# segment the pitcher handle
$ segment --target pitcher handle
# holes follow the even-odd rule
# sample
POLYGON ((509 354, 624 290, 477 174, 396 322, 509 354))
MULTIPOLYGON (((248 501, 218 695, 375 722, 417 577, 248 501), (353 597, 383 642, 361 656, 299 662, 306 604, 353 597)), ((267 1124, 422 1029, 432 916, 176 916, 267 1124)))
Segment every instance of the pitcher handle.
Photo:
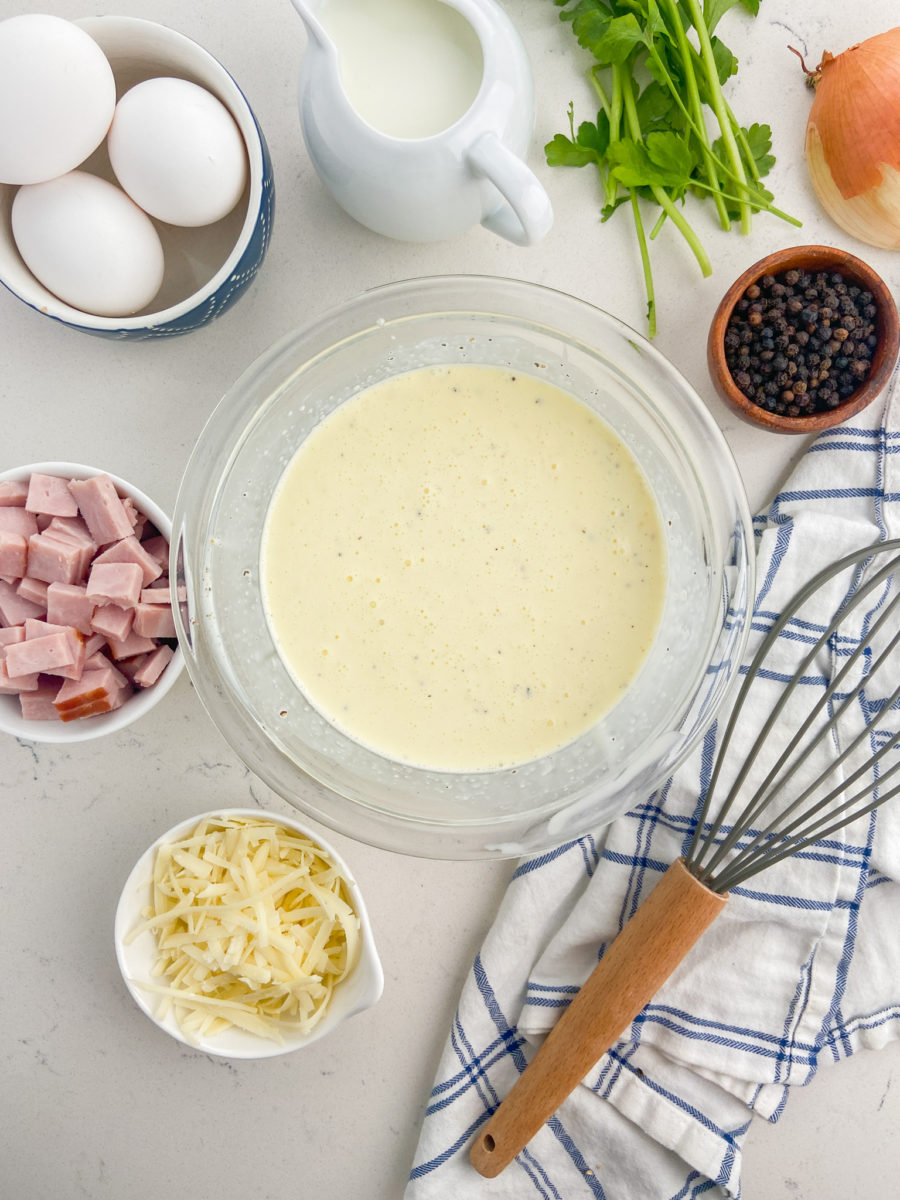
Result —
POLYGON ((489 180, 500 192, 506 202, 481 221, 485 227, 514 244, 525 246, 533 245, 544 237, 552 225, 553 215, 550 200, 538 179, 523 161, 503 144, 495 133, 483 133, 469 149, 467 155, 470 164, 476 172, 489 180))

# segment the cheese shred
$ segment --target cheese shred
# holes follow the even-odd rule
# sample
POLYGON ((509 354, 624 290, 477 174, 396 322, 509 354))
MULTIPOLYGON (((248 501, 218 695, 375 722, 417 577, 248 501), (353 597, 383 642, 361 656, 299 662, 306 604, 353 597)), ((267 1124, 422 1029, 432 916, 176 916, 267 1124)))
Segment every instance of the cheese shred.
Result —
POLYGON ((158 847, 153 868, 152 901, 125 939, 128 944, 148 931, 155 937, 157 950, 151 980, 133 982, 158 998, 157 1018, 173 1013, 185 1038, 193 1042, 234 1027, 283 1043, 285 1032, 308 1034, 323 1017, 335 987, 353 970, 360 953, 360 919, 352 907, 346 882, 323 848, 301 834, 261 818, 223 817, 203 820, 185 839, 158 847))

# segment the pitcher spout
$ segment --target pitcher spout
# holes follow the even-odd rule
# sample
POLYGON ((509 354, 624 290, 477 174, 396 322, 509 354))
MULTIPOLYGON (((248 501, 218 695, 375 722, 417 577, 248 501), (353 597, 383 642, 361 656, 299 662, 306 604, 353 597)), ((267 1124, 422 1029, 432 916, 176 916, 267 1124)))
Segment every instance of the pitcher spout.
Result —
POLYGON ((330 40, 318 18, 317 12, 320 7, 320 0, 291 0, 291 4, 303 21, 309 36, 324 46, 330 44, 330 40))

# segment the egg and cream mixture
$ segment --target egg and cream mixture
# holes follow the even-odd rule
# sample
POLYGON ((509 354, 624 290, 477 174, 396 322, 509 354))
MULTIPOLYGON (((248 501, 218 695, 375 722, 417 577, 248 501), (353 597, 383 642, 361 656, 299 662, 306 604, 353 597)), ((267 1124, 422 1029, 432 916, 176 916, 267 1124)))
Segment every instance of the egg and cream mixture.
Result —
POLYGON ((262 549, 263 597, 271 630, 283 660, 312 705, 345 734, 390 758, 433 769, 471 771, 507 767, 551 752, 583 733, 621 697, 647 655, 660 620, 666 576, 664 537, 654 497, 629 451, 595 413, 564 390, 526 374, 488 366, 452 365, 417 369, 370 386, 339 406, 303 441, 279 484, 268 514, 262 549))

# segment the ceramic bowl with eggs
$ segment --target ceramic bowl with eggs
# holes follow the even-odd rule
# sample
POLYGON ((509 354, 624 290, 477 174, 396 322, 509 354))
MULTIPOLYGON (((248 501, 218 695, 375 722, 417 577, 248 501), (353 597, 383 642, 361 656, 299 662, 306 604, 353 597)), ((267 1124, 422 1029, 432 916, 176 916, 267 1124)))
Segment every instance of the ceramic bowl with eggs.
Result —
POLYGON ((114 934, 117 959, 125 984, 139 1008, 165 1033, 207 1054, 244 1059, 273 1057, 308 1046, 333 1032, 342 1022, 374 1005, 382 994, 384 978, 362 892, 343 857, 312 828, 292 817, 238 808, 217 810, 181 821, 157 839, 138 859, 123 888, 115 917, 114 934), (190 976, 175 980, 181 994, 170 991, 179 966, 163 949, 170 934, 182 945, 191 941, 186 923, 178 930, 177 904, 166 882, 171 871, 178 895, 198 861, 212 897, 203 896, 203 881, 193 876, 189 885, 198 902, 210 905, 191 948, 195 978, 204 973, 203 985, 193 989, 190 976), (250 838, 255 874, 240 897, 229 894, 228 885, 241 876, 240 836, 244 829, 250 838), (234 911, 241 919, 223 930, 234 911), (236 951, 228 945, 230 937, 240 944, 236 951), (306 959, 311 945, 316 962, 306 959), (259 967, 274 955, 271 966, 259 967), (213 924, 220 937, 211 937, 213 924))
MULTIPOLYGON (((33 742, 64 744, 89 741, 118 732, 146 715, 165 698, 177 681, 184 667, 183 653, 168 636, 156 639, 158 646, 168 646, 162 657, 167 662, 154 681, 146 686, 130 678, 133 668, 140 666, 136 658, 124 662, 116 660, 111 647, 85 623, 80 632, 85 645, 94 637, 97 647, 111 664, 116 683, 122 686, 122 702, 103 712, 101 703, 89 715, 77 715, 70 705, 63 719, 48 706, 28 715, 16 692, 5 688, 0 696, 0 733, 33 742)), ((140 534, 160 537, 165 544, 171 541, 171 521, 168 515, 150 496, 125 479, 92 466, 64 461, 46 461, 0 472, 0 493, 3 497, 0 513, 25 512, 21 496, 15 501, 7 494, 11 486, 27 486, 33 476, 46 476, 65 481, 83 481, 102 476, 110 480, 118 496, 129 501, 129 508, 147 522, 140 534)), ((32 606, 16 614, 10 613, 4 603, 17 589, 17 580, 8 576, 0 580, 4 602, 1 635, 9 634, 15 624, 24 623, 29 613, 42 620, 47 619, 47 598, 41 600, 32 592, 32 606), (15 620, 6 621, 6 616, 14 616, 15 620)), ((40 675, 27 686, 33 699, 37 697, 36 685, 44 684, 49 696, 50 685, 63 685, 64 676, 40 675)), ((168 569, 167 561, 156 582, 164 584, 168 569)), ((149 645, 139 645, 138 652, 146 658, 150 651, 149 645)), ((7 658, 7 639, 3 639, 0 657, 7 658)), ((9 528, 9 522, 0 519, 0 529, 9 528)))
POLYGON ((172 540, 188 602, 177 623, 190 675, 214 722, 247 764, 292 805, 343 833, 392 850, 446 859, 521 855, 554 845, 610 821, 664 780, 695 745, 736 675, 754 591, 751 523, 738 470, 706 407, 666 359, 640 335, 587 303, 550 289, 509 279, 463 276, 412 280, 374 290, 277 343, 236 382, 211 417, 194 450, 176 504, 172 540), (273 556, 273 517, 290 467, 332 421, 356 421, 350 405, 380 385, 419 372, 426 385, 457 366, 495 372, 521 391, 487 435, 482 463, 466 463, 469 442, 484 439, 493 406, 489 401, 483 420, 450 389, 445 406, 472 434, 449 452, 440 442, 441 403, 417 423, 428 448, 404 459, 400 424, 388 415, 359 438, 362 465, 356 481, 342 475, 349 440, 312 488, 311 499, 329 495, 327 512, 309 509, 295 550, 273 556), (633 551, 625 539, 612 547, 574 612, 567 580, 580 576, 626 506, 619 498, 579 508, 582 491, 614 480, 619 467, 588 469, 584 487, 568 469, 568 449, 595 435, 597 424, 614 436, 644 482, 656 512, 664 571, 659 608, 646 620, 630 597, 611 588, 633 551), (608 643, 638 632, 644 651, 635 673, 597 717, 591 702, 558 745, 560 713, 546 686, 536 674, 545 621, 554 624, 558 608, 568 622, 559 653, 558 698, 568 704, 576 673, 589 689, 606 684, 608 643), (320 701, 315 664, 305 677, 287 653, 287 627, 303 635, 316 582, 334 568, 343 599, 324 608, 325 627, 311 644, 314 660, 336 664, 338 679, 354 680, 343 706, 320 701), (536 463, 572 497, 576 519, 564 518, 575 549, 552 570, 543 553, 556 557, 552 504, 500 536, 501 521, 519 512, 530 485, 512 474, 536 463), (544 463, 541 437, 510 451, 510 438, 550 409, 563 393, 576 423, 558 458, 544 463), (497 498, 497 523, 487 515, 411 554, 407 548, 439 507, 450 521, 475 495, 497 498), (430 668, 448 658, 463 666, 452 685, 481 748, 470 759, 452 724, 445 686, 430 668), (367 700, 375 721, 397 715, 399 741, 389 748, 343 716, 367 700), (273 608, 272 567, 297 562, 300 572, 282 621, 273 608), (508 719, 534 720, 518 752, 491 759, 493 736, 507 733, 508 719), (304 533, 341 531, 330 562, 307 566, 304 533), (402 617, 397 609, 402 573, 420 572, 421 596, 402 617), (443 745, 436 754, 404 746, 405 727, 425 726, 443 745), (364 622, 374 638, 395 630, 397 643, 375 642, 367 662, 352 648, 364 622), (447 621, 469 609, 472 639, 450 646, 447 621), (370 541, 397 533, 380 569, 364 557, 370 541), (491 709, 481 691, 495 676, 509 681, 509 693, 491 709), (541 548, 509 565, 531 533, 548 535, 541 548), (483 562, 483 574, 460 588, 457 572, 483 562), (489 676, 467 678, 475 650, 489 676), (395 483, 396 514, 382 512, 382 501, 395 483), (412 646, 413 631, 431 638, 419 654, 412 646), (574 659, 568 633, 588 643, 574 659), (609 627, 598 602, 614 598, 609 627), (439 568, 433 583, 424 574, 428 556, 439 568), (521 680, 504 664, 517 655, 521 680), (521 617, 527 628, 508 642, 521 617))
POLYGON ((44 88, 54 119, 38 119, 42 105, 28 103, 38 70, 5 70, 0 97, 7 133, 0 143, 0 219, 0 282, 38 312, 81 331, 108 338, 138 340, 180 334, 202 328, 234 304, 256 276, 268 248, 274 204, 273 175, 267 144, 244 94, 226 69, 207 50, 177 31, 144 19, 115 16, 88 17, 75 22, 29 14, 0 23, 0 60, 25 61, 32 55, 51 82, 44 88), (18 133, 4 110, 39 114, 18 133), (78 81, 72 96, 64 91, 69 74, 78 81))

